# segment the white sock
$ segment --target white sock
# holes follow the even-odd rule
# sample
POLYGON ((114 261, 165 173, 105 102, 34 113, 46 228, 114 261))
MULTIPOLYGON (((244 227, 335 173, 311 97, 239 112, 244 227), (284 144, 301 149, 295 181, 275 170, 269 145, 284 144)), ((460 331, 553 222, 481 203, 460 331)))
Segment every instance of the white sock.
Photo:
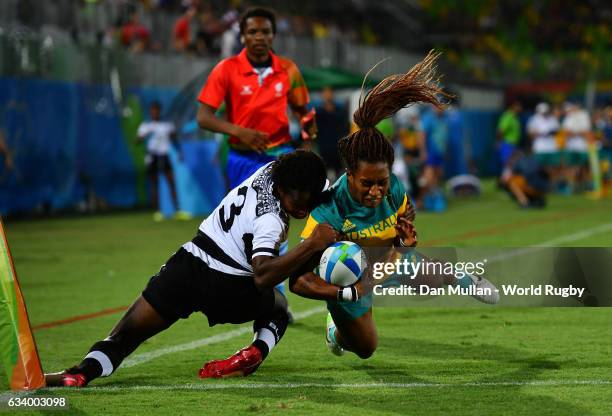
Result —
POLYGON ((105 377, 111 375, 114 368, 111 361, 107 355, 100 351, 93 351, 88 353, 85 358, 90 358, 95 360, 99 362, 99 363, 102 368, 102 372, 101 377, 105 377))
POLYGON ((265 343, 268 347, 268 353, 272 351, 276 344, 276 338, 273 332, 269 329, 264 327, 265 328, 260 328, 256 334, 254 340, 259 340, 265 343))

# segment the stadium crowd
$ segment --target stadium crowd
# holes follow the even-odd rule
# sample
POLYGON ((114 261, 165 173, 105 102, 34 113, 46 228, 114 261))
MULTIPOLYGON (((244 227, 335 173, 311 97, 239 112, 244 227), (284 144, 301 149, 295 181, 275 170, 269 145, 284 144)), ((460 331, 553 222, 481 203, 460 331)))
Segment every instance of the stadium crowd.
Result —
POLYGON ((605 191, 610 174, 610 163, 612 152, 612 107, 598 108, 591 113, 575 102, 566 102, 562 105, 551 106, 548 102, 540 102, 525 124, 521 125, 519 114, 521 110, 521 103, 515 102, 500 117, 497 130, 498 142, 498 156, 502 171, 500 177, 500 185, 523 207, 541 207, 545 205, 545 194, 550 191, 564 194, 581 193, 588 191, 598 193, 605 191))
MULTIPOLYGON (((240 50, 238 20, 240 13, 249 6, 249 2, 237 1, 171 0, 120 0, 111 2, 96 0, 81 1, 71 0, 58 0, 52 4, 35 7, 30 0, 24 0, 15 4, 18 21, 26 27, 38 29, 44 26, 68 31, 76 43, 96 43, 106 46, 118 45, 134 52, 172 52, 185 53, 196 56, 230 56, 240 50)), ((375 44, 378 40, 366 23, 357 30, 351 26, 314 14, 303 14, 278 13, 277 33, 311 37, 317 39, 340 39, 375 44)))
MULTIPOLYGON (((590 113, 575 101, 553 106, 546 102, 541 102, 532 109, 524 110, 519 102, 514 102, 498 117, 497 138, 490 138, 495 144, 500 187, 506 190, 523 207, 545 207, 545 195, 550 192, 570 194, 605 190, 610 181, 610 163, 612 159, 612 106, 600 107, 590 113)), ((396 158, 393 170, 415 201, 417 208, 435 211, 446 210, 446 196, 475 194, 479 192, 480 185, 472 156, 469 152, 469 133, 465 128, 461 113, 456 103, 443 110, 426 107, 410 107, 398 112, 386 128, 387 136, 394 143, 396 158)), ((322 154, 332 168, 332 175, 339 171, 330 150, 332 137, 321 136, 318 144, 322 154)), ((324 92, 319 114, 327 114, 331 92, 324 92)), ((343 111, 344 106, 336 102, 334 112, 343 111)), ((337 137, 342 137, 341 132, 334 132, 337 137)))

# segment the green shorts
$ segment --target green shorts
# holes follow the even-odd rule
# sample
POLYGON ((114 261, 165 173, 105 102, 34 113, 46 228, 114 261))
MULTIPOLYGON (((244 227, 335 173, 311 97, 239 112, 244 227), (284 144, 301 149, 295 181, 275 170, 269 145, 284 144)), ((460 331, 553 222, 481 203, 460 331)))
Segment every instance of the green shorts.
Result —
POLYGON ((566 151, 564 155, 564 161, 566 165, 571 166, 584 166, 588 165, 588 161, 589 157, 587 152, 566 151))
POLYGON ((331 314, 335 322, 342 321, 353 321, 362 316, 371 309, 373 301, 372 294, 370 294, 354 302, 327 301, 327 309, 331 314))
POLYGON ((556 167, 561 165, 561 152, 548 152, 546 153, 535 153, 534 156, 535 160, 543 167, 556 167))

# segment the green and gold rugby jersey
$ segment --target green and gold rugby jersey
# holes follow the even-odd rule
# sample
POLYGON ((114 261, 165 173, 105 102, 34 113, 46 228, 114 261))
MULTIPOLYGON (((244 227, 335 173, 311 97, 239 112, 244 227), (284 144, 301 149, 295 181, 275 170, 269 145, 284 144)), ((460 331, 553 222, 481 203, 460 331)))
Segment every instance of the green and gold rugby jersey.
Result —
POLYGON ((394 226, 397 222, 397 217, 405 212, 409 202, 403 186, 395 175, 391 174, 389 192, 380 204, 374 208, 366 207, 355 201, 349 193, 347 177, 344 173, 330 189, 331 195, 330 199, 320 205, 311 212, 301 236, 302 239, 308 238, 318 223, 328 223, 336 230, 345 234, 348 240, 352 241, 362 246, 391 246, 396 235, 394 226))

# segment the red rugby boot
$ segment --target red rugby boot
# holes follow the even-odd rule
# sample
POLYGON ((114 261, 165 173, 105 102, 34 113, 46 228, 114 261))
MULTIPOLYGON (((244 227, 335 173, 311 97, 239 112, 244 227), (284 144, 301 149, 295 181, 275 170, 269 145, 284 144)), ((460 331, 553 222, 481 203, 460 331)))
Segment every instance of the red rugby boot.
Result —
POLYGON ((84 375, 80 374, 72 374, 65 372, 55 373, 45 374, 45 382, 47 387, 83 387, 87 386, 87 381, 84 375))
POLYGON ((236 353, 228 358, 223 360, 213 360, 207 363, 199 370, 199 378, 222 378, 229 377, 246 376, 256 371, 263 360, 261 351, 253 345, 240 350, 236 353))

